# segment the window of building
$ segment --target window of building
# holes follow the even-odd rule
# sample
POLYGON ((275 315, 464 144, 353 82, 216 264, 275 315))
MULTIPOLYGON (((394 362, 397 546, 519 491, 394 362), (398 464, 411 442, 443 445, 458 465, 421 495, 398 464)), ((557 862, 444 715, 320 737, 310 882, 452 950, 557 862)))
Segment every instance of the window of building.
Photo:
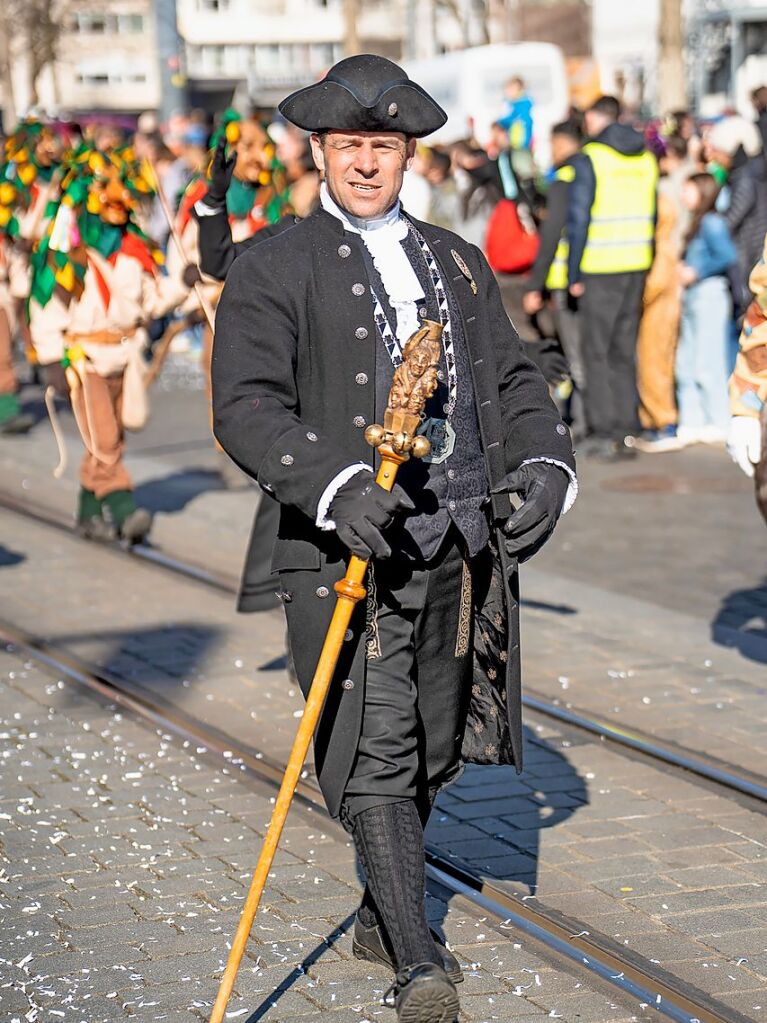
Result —
POLYGON ((110 83, 109 75, 105 73, 95 74, 97 73, 81 73, 77 72, 76 77, 77 84, 88 86, 108 86, 110 83))
POLYGON ((107 16, 102 14, 80 13, 76 15, 77 31, 84 34, 103 34, 107 32, 107 16))
POLYGON ((73 15, 70 25, 71 29, 74 33, 100 35, 111 33, 139 34, 144 31, 144 16, 140 14, 113 14, 80 12, 73 15))
POLYGON ((228 10, 230 5, 230 0, 196 0, 196 6, 198 11, 202 13, 221 13, 228 10))
POLYGON ((147 62, 141 60, 128 62, 107 62, 103 59, 93 58, 79 63, 75 70, 75 80, 78 85, 89 87, 115 87, 146 84, 150 77, 147 62))
POLYGON ((144 32, 144 17, 140 14, 121 14, 117 16, 117 28, 120 33, 133 34, 139 34, 144 32))

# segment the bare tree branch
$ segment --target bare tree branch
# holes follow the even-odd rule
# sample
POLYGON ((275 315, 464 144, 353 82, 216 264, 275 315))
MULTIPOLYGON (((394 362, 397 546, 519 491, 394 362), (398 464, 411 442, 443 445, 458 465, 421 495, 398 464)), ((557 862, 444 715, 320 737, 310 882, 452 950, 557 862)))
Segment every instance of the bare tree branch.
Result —
MULTIPOLYGON (((26 63, 30 105, 34 106, 38 101, 38 81, 44 70, 55 61, 68 4, 65 0, 2 0, 4 19, 3 27, 6 31, 8 62, 12 63, 16 59, 23 59, 26 63)), ((6 71, 6 77, 10 80, 11 68, 6 71)))

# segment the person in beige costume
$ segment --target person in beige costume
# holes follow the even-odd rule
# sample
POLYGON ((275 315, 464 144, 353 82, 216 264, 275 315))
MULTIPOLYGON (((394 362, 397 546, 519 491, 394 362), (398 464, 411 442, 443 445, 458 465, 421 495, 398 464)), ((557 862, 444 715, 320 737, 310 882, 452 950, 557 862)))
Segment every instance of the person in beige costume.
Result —
MULTIPOLYGON (((151 513, 135 505, 132 481, 123 461, 125 428, 141 428, 146 418, 142 352, 148 341, 146 326, 150 320, 164 315, 184 302, 196 275, 162 276, 154 264, 149 247, 138 235, 123 230, 120 248, 107 257, 89 245, 86 250, 87 264, 81 294, 68 302, 55 292, 44 306, 33 298, 29 301, 32 337, 40 364, 49 366, 64 361, 73 411, 86 449, 79 472, 81 486, 77 526, 84 535, 96 539, 122 539, 133 544, 145 538, 151 526, 151 513)), ((110 226, 127 226, 132 202, 130 193, 118 179, 106 181, 96 181, 90 192, 98 198, 101 219, 110 226)), ((57 223, 53 224, 52 241, 56 234, 57 223)))
POLYGON ((29 252, 47 229, 46 207, 58 190, 57 168, 62 154, 63 141, 49 130, 42 130, 34 148, 33 161, 26 165, 34 173, 41 175, 31 183, 30 193, 31 201, 28 208, 5 211, 7 217, 14 211, 18 221, 18 235, 0 234, 0 434, 24 434, 34 425, 35 417, 21 409, 17 395, 18 382, 13 362, 13 339, 17 332, 21 333, 27 350, 31 350, 31 340, 24 306, 30 290, 30 277, 29 252))

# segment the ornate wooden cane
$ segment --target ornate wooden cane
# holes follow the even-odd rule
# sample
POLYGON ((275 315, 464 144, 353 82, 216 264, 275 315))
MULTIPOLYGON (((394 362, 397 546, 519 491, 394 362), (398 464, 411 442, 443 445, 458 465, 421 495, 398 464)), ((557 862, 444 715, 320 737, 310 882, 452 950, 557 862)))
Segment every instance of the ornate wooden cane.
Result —
MULTIPOLYGON (((337 601, 320 656, 268 829, 255 870, 210 1018, 210 1023, 221 1023, 233 986, 305 758, 322 710, 354 608, 367 595, 363 583, 368 561, 352 555, 344 579, 335 584, 337 601)), ((422 458, 429 454, 430 444, 425 437, 416 435, 426 402, 437 386, 437 367, 441 351, 442 324, 427 320, 409 339, 403 351, 403 361, 395 371, 383 425, 371 425, 364 434, 368 443, 379 450, 382 457, 375 481, 388 492, 394 485, 398 467, 412 456, 422 458)))

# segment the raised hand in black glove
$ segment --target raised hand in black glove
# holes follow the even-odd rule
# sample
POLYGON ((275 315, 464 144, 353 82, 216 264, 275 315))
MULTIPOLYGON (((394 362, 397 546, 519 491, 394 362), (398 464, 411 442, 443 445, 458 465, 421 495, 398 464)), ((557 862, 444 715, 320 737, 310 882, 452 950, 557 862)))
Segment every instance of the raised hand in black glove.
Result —
POLYGON ((222 210, 226 210, 226 196, 233 174, 236 162, 236 154, 227 156, 227 140, 223 135, 219 140, 213 156, 210 168, 208 190, 203 200, 206 206, 222 210))
POLYGON ((391 554, 391 549, 380 532, 390 525, 397 511, 414 511, 413 503, 400 486, 395 485, 391 493, 379 486, 370 473, 361 470, 338 490, 331 504, 329 514, 336 524, 336 530, 340 540, 357 556, 366 560, 372 557, 385 558, 391 554))
POLYGON ((530 462, 510 473, 492 489, 492 493, 517 493, 523 498, 523 504, 500 526, 505 538, 506 552, 524 562, 543 546, 550 536, 562 511, 570 480, 564 469, 546 462, 530 462))

